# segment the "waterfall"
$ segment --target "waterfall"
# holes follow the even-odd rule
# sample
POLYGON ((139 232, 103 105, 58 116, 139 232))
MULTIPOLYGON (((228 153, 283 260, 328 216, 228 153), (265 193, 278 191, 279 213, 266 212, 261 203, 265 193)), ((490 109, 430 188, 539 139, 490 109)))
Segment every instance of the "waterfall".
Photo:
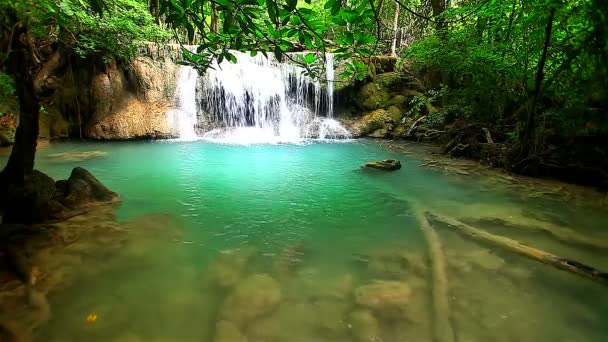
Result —
POLYGON ((198 76, 197 71, 191 67, 181 65, 183 66, 179 66, 179 74, 176 92, 176 99, 177 107, 173 112, 173 120, 176 122, 180 140, 196 140, 197 136, 195 129, 197 122, 196 88, 198 76))
POLYGON ((191 140, 196 138, 195 126, 206 132, 200 137, 203 139, 222 142, 246 144, 255 143, 296 143, 309 138, 332 139, 349 137, 349 132, 333 119, 334 85, 334 66, 332 54, 326 54, 324 73, 320 79, 328 81, 312 80, 306 76, 306 70, 296 64, 278 61, 270 54, 267 59, 263 54, 254 55, 232 51, 238 60, 236 64, 225 60, 221 63, 215 62, 200 79, 201 87, 197 93, 197 76, 195 70, 181 65, 178 89, 178 116, 175 120, 178 124, 181 139, 191 140), (197 119, 197 96, 200 111, 197 119))
POLYGON ((333 54, 326 54, 326 69, 327 91, 326 89, 328 106, 327 117, 329 118, 333 118, 333 108, 334 76, 334 71, 333 54))

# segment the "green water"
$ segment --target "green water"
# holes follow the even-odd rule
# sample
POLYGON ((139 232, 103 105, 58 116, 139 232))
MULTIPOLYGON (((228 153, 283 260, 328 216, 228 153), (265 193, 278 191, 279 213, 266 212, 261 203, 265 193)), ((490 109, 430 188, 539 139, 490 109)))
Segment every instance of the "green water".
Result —
MULTIPOLYGON (((123 198, 117 218, 127 226, 125 238, 106 251, 82 252, 83 248, 68 248, 70 281, 48 294, 53 315, 35 334, 38 341, 236 341, 358 341, 432 341, 433 322, 431 273, 426 260, 428 248, 412 210, 414 205, 467 217, 490 208, 509 208, 533 218, 558 224, 599 239, 608 238, 606 212, 553 198, 531 198, 519 192, 489 188, 487 180, 476 176, 449 176, 419 166, 421 161, 387 150, 372 142, 237 146, 204 143, 133 143, 59 143, 40 150, 36 167, 56 179, 67 178, 72 167, 82 165, 123 198), (412 289, 405 306, 367 307, 357 298, 364 287, 378 280, 399 281, 412 289), (400 158, 404 168, 392 173, 364 171, 358 167, 368 160, 400 158), (237 301, 232 293, 260 273, 277 285, 250 290, 237 301), (103 157, 76 162, 49 156, 57 153, 93 150, 107 152, 103 157), (227 275, 236 284, 218 285, 227 275), (96 322, 86 322, 87 314, 97 314, 96 322), (365 312, 364 320, 352 312, 365 312)), ((448 263, 450 319, 456 341, 608 341, 608 293, 605 287, 492 247, 478 244, 441 225, 436 225, 448 263)), ((547 234, 508 227, 491 222, 482 227, 601 269, 608 269, 608 252, 562 243, 547 234)))

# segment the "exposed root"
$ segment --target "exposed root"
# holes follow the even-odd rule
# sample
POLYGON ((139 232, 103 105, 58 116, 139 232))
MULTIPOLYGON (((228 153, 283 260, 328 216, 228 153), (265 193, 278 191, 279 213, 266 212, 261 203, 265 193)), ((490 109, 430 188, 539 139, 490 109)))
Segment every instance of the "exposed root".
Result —
POLYGON ((430 256, 432 269, 433 287, 434 332, 434 341, 438 342, 453 341, 455 340, 452 326, 450 320, 450 315, 448 298, 448 281, 447 277, 445 255, 444 255, 439 237, 428 221, 424 211, 419 208, 415 208, 415 215, 421 229, 429 246, 430 256))
POLYGON ((525 245, 518 241, 502 236, 492 234, 480 229, 468 225, 453 218, 434 213, 426 213, 436 220, 445 223, 449 226, 462 233, 479 241, 488 242, 508 250, 552 266, 558 269, 564 270, 595 281, 608 286, 608 273, 600 271, 592 267, 579 262, 559 257, 555 255, 536 248, 525 245))

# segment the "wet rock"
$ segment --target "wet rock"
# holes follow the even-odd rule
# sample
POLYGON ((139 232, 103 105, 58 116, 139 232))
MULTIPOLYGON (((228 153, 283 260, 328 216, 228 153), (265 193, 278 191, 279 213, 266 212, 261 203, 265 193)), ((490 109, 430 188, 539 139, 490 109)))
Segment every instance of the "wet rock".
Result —
POLYGON ((247 342, 247 337, 243 335, 240 331, 237 326, 230 322, 223 320, 216 323, 216 328, 215 335, 213 341, 216 342, 247 342))
POLYGON ((244 248, 242 249, 232 249, 221 251, 217 258, 210 264, 208 271, 208 275, 211 283, 216 287, 225 289, 234 287, 241 279, 245 268, 248 262, 255 253, 255 249, 251 248, 244 248))
POLYGON ((389 114, 386 110, 382 109, 378 109, 371 112, 366 113, 361 117, 356 120, 351 126, 350 124, 350 129, 354 137, 359 137, 366 136, 375 132, 379 130, 385 130, 385 133, 393 129, 394 122, 389 114))
POLYGON ((358 309, 350 313, 349 318, 349 323, 352 330, 352 335, 359 341, 364 342, 375 341, 380 340, 380 328, 377 320, 373 314, 370 310, 362 309, 358 309))
POLYGON ((428 259, 424 253, 420 252, 411 251, 404 247, 393 247, 380 250, 373 251, 367 255, 357 255, 358 260, 367 263, 368 271, 372 277, 387 279, 408 279, 414 276, 425 278, 428 273, 428 259))
POLYGON ((40 171, 35 170, 30 174, 25 176, 25 181, 23 186, 10 185, 3 199, 4 201, 5 212, 3 218, 3 223, 14 223, 18 222, 25 223, 29 223, 40 222, 52 217, 65 210, 63 206, 52 198, 55 192, 55 183, 53 179, 40 171))
POLYGON ((226 300, 222 310, 222 317, 227 320, 232 322, 241 327, 245 326, 257 318, 265 315, 273 311, 282 300, 282 294, 280 284, 270 276, 266 274, 257 274, 249 277, 240 282, 226 300))
POLYGON ((389 171, 393 171, 398 170, 401 168, 401 164, 399 160, 394 160, 388 159, 390 160, 375 161, 366 163, 364 166, 368 168, 372 168, 382 170, 389 171))
POLYGON ((78 208, 85 207, 92 204, 105 203, 112 203, 120 201, 120 196, 106 187, 89 172, 85 168, 77 167, 73 169, 68 180, 57 182, 56 186, 59 191, 59 201, 64 205, 71 208, 78 208))
POLYGON ((358 305, 371 309, 379 313, 386 314, 390 314, 397 311, 402 311, 409 302, 411 293, 411 289, 406 283, 398 281, 393 281, 375 280, 373 283, 359 287, 355 291, 355 300, 358 305))
POLYGON ((247 331, 248 338, 253 341, 306 341, 311 339, 307 338, 314 329, 317 309, 311 302, 293 302, 284 302, 271 314, 260 318, 254 321, 249 327, 247 331))
POLYGON ((314 324, 317 333, 329 340, 341 340, 342 337, 348 334, 348 326, 346 320, 347 313, 350 308, 350 303, 346 303, 342 301, 330 300, 321 300, 313 302, 314 324))
POLYGON ((355 99, 358 105, 365 110, 373 111, 385 107, 390 98, 388 91, 383 85, 375 82, 373 82, 364 85, 359 92, 359 96, 355 99))
POLYGON ((403 113, 403 111, 397 107, 393 105, 394 106, 390 106, 387 111, 392 120, 396 123, 400 123, 402 119, 403 113))
POLYGON ((274 258, 273 262, 273 266, 276 272, 281 276, 288 276, 292 274, 298 266, 302 263, 305 253, 305 246, 303 241, 299 241, 296 243, 288 246, 282 249, 280 253, 274 258))
POLYGON ((401 110, 405 109, 405 108, 407 104, 407 100, 406 96, 399 94, 393 97, 389 100, 387 104, 390 106, 394 106, 398 109, 401 110))
POLYGON ((47 155, 49 156, 46 157, 55 161, 66 162, 77 162, 84 161, 101 157, 107 156, 107 152, 101 151, 74 151, 70 152, 65 152, 47 155))
POLYGON ((168 112, 172 109, 168 106, 163 104, 154 104, 144 102, 136 98, 131 95, 127 95, 119 109, 113 109, 106 115, 95 119, 91 119, 85 130, 85 136, 89 138, 103 140, 153 139, 165 139, 178 137, 178 132, 172 123, 172 117, 168 112))

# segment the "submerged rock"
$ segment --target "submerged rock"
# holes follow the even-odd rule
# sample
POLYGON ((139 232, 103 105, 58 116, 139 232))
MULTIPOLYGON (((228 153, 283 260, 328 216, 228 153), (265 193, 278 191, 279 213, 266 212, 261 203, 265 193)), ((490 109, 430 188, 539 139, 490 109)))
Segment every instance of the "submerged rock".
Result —
POLYGON ((244 248, 242 249, 232 249, 221 251, 217 258, 210 264, 208 271, 209 279, 214 286, 225 289, 234 287, 241 279, 244 272, 244 269, 248 262, 255 253, 255 249, 251 248, 244 248))
POLYGON ((406 278, 410 279, 412 275, 420 277, 426 276, 428 269, 428 261, 424 254, 417 252, 407 252, 400 248, 393 248, 371 253, 370 255, 365 257, 368 264, 368 270, 373 276, 394 279, 402 279, 406 278))
POLYGON ((379 340, 380 332, 380 328, 377 320, 371 311, 366 309, 358 309, 350 313, 349 318, 349 323, 352 330, 352 334, 358 341, 365 342, 374 341, 379 340))
POLYGON ((224 320, 217 322, 216 327, 215 335, 213 341, 214 342, 247 342, 247 337, 243 335, 240 331, 237 326, 230 322, 224 320))
POLYGON ((108 152, 100 151, 74 151, 70 152, 65 152, 53 154, 48 155, 47 157, 54 160, 64 162, 75 162, 88 160, 106 156, 108 152))
POLYGON ((382 313, 390 312, 396 310, 401 310, 407 305, 410 299, 411 291, 410 287, 405 282, 393 281, 375 280, 373 283, 359 287, 355 291, 355 300, 358 305, 372 309, 382 313))
POLYGON ((273 311, 282 300, 282 294, 280 284, 270 276, 266 274, 256 274, 245 279, 237 285, 232 294, 227 298, 222 311, 223 318, 234 323, 238 326, 245 326, 256 318, 263 316, 273 311))
POLYGON ((394 160, 388 159, 390 160, 375 161, 366 163, 364 166, 370 168, 378 169, 388 171, 393 171, 398 170, 401 168, 401 164, 399 160, 394 160))

